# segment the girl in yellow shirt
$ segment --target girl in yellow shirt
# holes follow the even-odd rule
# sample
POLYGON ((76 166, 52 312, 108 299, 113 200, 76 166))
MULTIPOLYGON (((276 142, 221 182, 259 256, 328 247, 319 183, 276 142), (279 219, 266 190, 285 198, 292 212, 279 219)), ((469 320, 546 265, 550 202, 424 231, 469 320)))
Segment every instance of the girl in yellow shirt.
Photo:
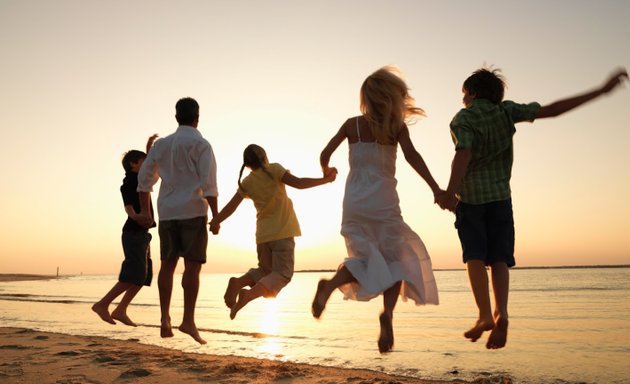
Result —
POLYGON ((291 202, 285 190, 285 184, 298 189, 310 188, 334 181, 337 171, 332 167, 322 178, 301 178, 294 176, 278 163, 269 164, 265 150, 257 145, 251 144, 244 150, 242 167, 239 175, 237 192, 222 210, 211 220, 210 229, 214 234, 218 234, 221 222, 233 214, 244 198, 251 198, 256 209, 256 237, 258 260, 258 267, 251 269, 242 276, 230 278, 224 297, 225 304, 231 309, 230 318, 234 319, 239 310, 251 301, 259 297, 275 297, 281 289, 289 283, 294 271, 294 237, 301 235, 299 224, 291 202), (240 182, 245 167, 252 171, 240 182), (253 286, 247 290, 245 286, 253 286))

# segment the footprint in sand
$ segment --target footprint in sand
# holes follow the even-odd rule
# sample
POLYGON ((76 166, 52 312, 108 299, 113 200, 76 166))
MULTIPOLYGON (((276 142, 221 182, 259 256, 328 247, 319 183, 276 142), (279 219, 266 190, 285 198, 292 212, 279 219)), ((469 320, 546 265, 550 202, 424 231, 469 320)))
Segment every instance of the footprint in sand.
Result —
POLYGON ((110 356, 104 355, 100 355, 94 358, 95 363, 96 362, 101 363, 107 363, 111 362, 116 361, 116 358, 110 356))
POLYGON ((63 378, 55 382, 55 384, 98 384, 99 382, 91 379, 84 375, 71 375, 63 378))
POLYGON ((140 368, 136 369, 132 369, 124 372, 119 376, 119 378, 124 379, 135 378, 151 376, 152 372, 148 370, 140 368))
POLYGON ((0 350, 4 349, 23 350, 27 349, 31 349, 31 347, 19 345, 1 345, 0 348, 0 350))
POLYGON ((20 363, 16 362, 11 362, 13 363, 4 363, 0 364, 0 378, 24 376, 24 372, 20 363))
POLYGON ((242 370, 242 368, 236 364, 231 363, 222 368, 222 372, 225 373, 234 373, 241 372, 242 370))
POLYGON ((305 376, 305 372, 301 371, 299 368, 291 366, 286 365, 282 365, 277 368, 277 373, 275 379, 278 380, 292 379, 294 378, 301 377, 305 376))

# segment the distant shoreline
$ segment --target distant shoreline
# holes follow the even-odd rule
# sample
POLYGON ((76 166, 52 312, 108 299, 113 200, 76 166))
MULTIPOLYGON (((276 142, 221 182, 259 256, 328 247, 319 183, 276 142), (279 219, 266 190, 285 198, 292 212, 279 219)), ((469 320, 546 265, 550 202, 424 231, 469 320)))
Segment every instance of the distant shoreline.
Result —
MULTIPOLYGON (((54 275, 10 273, 0 273, 0 283, 5 282, 25 281, 48 280, 72 277, 81 275, 62 275, 58 276, 54 275)), ((585 265, 551 266, 536 266, 514 267, 513 270, 532 270, 555 269, 602 269, 625 268, 630 268, 630 264, 622 264, 618 265, 585 265)), ((333 273, 337 270, 327 269, 314 269, 312 270, 300 270, 294 272, 296 273, 333 273)), ((465 271, 464 268, 447 268, 443 269, 433 269, 437 272, 442 271, 465 271)), ((110 275, 114 273, 107 273, 103 275, 110 275)), ((237 273, 235 272, 224 272, 227 273, 237 273)))
POLYGON ((58 277, 54 275, 49 275, 27 274, 0 274, 0 282, 23 281, 45 280, 54 279, 58 277))
MULTIPOLYGON (((556 266, 535 266, 515 267, 511 269, 515 270, 546 269, 587 269, 616 268, 630 268, 630 264, 622 264, 618 265, 578 265, 556 266)), ((327 273, 331 272, 335 272, 337 270, 331 270, 324 269, 320 270, 299 270, 294 272, 297 273, 325 272, 327 273)), ((443 269, 434 269, 434 271, 465 271, 465 268, 445 268, 443 269)))

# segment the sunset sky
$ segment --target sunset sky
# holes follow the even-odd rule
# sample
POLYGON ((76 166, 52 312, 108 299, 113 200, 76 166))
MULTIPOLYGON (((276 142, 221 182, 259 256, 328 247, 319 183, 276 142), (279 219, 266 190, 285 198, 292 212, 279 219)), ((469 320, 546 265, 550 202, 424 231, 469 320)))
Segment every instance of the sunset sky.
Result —
MULTIPOLYGON (((630 67, 630 2, 617 0, 587 1, 373 1, 369 0, 305 1, 166 1, 0 0, 0 173, 2 177, 0 273, 39 273, 86 274, 117 273, 122 259, 120 234, 125 215, 119 188, 125 173, 119 161, 127 149, 143 149, 148 136, 154 133, 165 136, 175 131, 174 104, 180 97, 192 96, 201 104, 200 132, 212 143, 218 163, 219 205, 224 206, 234 193, 244 147, 253 142, 265 148, 271 161, 280 163, 298 177, 320 176, 319 153, 346 118, 359 114, 358 90, 365 77, 380 67, 391 64, 400 67, 418 104, 428 115, 411 127, 411 137, 441 187, 447 185, 453 151, 448 125, 462 105, 461 83, 472 71, 486 64, 501 69, 508 81, 506 99, 545 104, 598 86, 618 67, 630 67)), ((630 264, 629 205, 624 199, 630 188, 630 127, 627 116, 630 106, 630 91, 627 87, 558 118, 517 125, 512 185, 517 235, 516 254, 518 266, 630 264)), ((335 269, 347 254, 339 230, 348 151, 344 143, 331 160, 340 172, 336 183, 308 190, 289 189, 304 235, 296 240, 296 269, 335 269)), ((409 167, 399 151, 398 176, 402 211, 406 222, 423 238, 436 268, 462 268, 460 246, 453 224, 453 215, 434 206, 429 188, 409 167)), ((247 200, 209 241, 206 272, 241 272, 256 264, 254 235, 255 210, 247 200)), ((153 229, 152 256, 159 260, 159 235, 153 229)))

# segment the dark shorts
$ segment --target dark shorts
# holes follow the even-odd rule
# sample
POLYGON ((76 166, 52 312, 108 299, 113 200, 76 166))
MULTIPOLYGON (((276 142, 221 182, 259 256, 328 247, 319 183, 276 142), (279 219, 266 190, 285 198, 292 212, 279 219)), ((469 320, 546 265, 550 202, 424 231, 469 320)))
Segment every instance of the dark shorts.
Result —
POLYGON ((487 266, 499 262, 505 262, 509 268, 515 265, 514 253, 515 235, 512 205, 512 200, 506 200, 477 205, 460 202, 457 207, 455 225, 457 229, 463 252, 463 258, 464 264, 470 260, 482 260, 487 266))
POLYGON ((147 232, 124 231, 122 234, 122 243, 125 259, 122 264, 119 276, 119 282, 129 283, 140 286, 150 286, 152 279, 152 261, 150 255, 150 242, 152 238, 151 234, 147 232))
POLYGON ((196 261, 202 263, 206 263, 206 252, 208 239, 207 216, 203 216, 190 219, 176 220, 168 220, 160 221, 158 230, 160 238, 160 244, 161 260, 177 260, 180 256, 187 260, 196 261))

